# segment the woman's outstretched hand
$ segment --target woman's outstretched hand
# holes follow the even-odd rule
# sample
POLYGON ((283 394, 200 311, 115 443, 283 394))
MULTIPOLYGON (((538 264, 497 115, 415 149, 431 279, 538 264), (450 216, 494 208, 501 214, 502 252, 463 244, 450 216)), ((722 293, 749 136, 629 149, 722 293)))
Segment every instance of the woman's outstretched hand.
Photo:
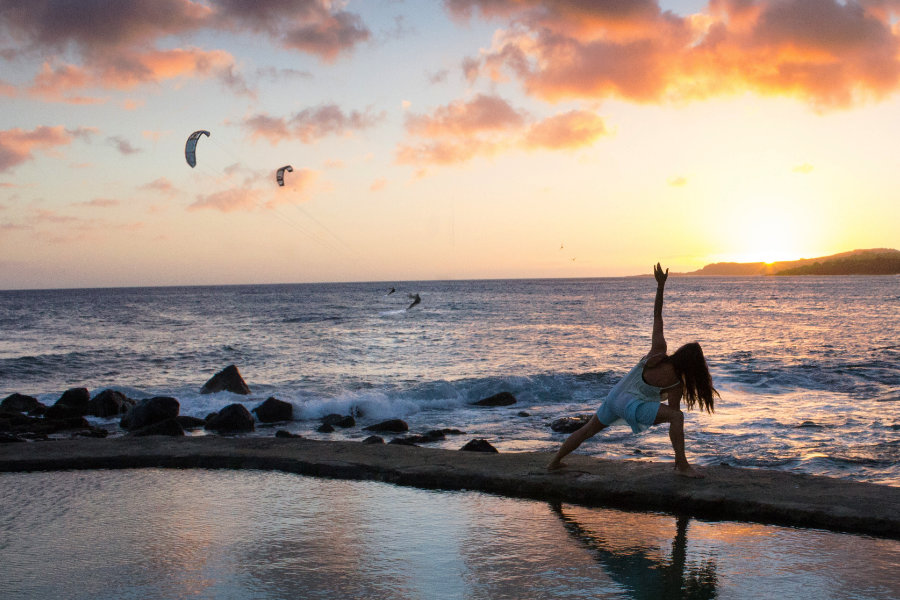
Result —
POLYGON ((668 269, 667 267, 664 273, 661 266, 659 262, 653 267, 654 272, 654 276, 659 286, 663 286, 665 284, 668 274, 668 269))

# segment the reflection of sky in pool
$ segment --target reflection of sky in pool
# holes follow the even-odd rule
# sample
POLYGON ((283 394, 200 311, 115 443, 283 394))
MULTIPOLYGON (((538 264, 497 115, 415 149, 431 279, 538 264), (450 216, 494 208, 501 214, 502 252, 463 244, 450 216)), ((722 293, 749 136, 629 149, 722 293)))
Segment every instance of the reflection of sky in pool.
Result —
POLYGON ((141 470, 0 474, 0 598, 86 598, 563 598, 897 598, 900 594, 896 570, 900 560, 900 542, 846 534, 729 522, 707 522, 658 514, 634 513, 502 498, 479 493, 426 491, 370 482, 322 480, 287 474, 251 471, 141 470))

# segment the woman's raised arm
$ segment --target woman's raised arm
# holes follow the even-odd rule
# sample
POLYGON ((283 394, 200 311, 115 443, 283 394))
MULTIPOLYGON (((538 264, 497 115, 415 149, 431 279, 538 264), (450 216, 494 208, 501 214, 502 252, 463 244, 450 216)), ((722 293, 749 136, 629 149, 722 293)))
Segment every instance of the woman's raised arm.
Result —
POLYGON ((651 350, 648 356, 666 353, 667 347, 663 332, 662 308, 663 304, 664 287, 668 274, 668 267, 664 273, 661 266, 658 262, 653 269, 655 279, 657 283, 657 290, 654 305, 654 310, 653 314, 654 318, 652 334, 651 350))

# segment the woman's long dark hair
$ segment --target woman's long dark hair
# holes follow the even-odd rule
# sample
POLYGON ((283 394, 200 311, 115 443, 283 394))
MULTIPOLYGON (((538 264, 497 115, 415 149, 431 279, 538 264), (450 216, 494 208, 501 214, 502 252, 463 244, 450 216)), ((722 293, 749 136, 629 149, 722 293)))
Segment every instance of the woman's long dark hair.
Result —
POLYGON ((713 387, 710 373, 702 350, 698 342, 691 342, 682 346, 667 359, 673 366, 677 375, 683 383, 683 393, 688 409, 692 409, 696 403, 699 407, 709 413, 714 412, 714 396, 719 397, 717 390, 713 387))

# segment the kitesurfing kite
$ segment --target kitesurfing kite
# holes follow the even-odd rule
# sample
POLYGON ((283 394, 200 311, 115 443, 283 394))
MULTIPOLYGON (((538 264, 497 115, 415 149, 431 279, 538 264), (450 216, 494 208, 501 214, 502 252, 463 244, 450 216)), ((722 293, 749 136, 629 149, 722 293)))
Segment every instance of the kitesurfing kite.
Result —
POLYGON ((291 165, 287 165, 282 167, 277 170, 276 176, 276 180, 279 186, 284 186, 284 171, 293 172, 293 169, 291 165))
POLYGON ((185 147, 185 158, 190 167, 194 168, 196 165, 196 148, 199 138, 203 135, 210 136, 210 132, 205 130, 199 130, 192 133, 188 138, 185 147))

